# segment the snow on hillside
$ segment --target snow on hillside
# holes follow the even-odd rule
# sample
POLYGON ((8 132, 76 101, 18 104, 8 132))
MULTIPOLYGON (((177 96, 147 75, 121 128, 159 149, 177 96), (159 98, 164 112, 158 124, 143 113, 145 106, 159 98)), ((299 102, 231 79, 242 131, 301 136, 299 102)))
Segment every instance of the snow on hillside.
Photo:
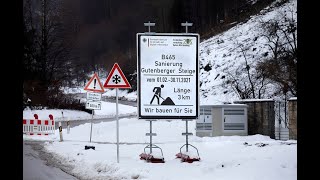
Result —
MULTIPOLYGON (((239 24, 229 30, 215 36, 200 43, 200 51, 199 55, 200 63, 200 104, 203 105, 218 104, 231 103, 236 100, 239 100, 239 97, 231 87, 225 84, 228 78, 232 76, 237 78, 242 82, 248 82, 248 78, 244 70, 246 67, 245 60, 243 52, 246 54, 247 61, 250 66, 250 71, 254 73, 255 65, 262 60, 271 57, 272 53, 266 44, 267 40, 261 36, 261 31, 260 22, 272 19, 282 21, 281 16, 279 14, 284 12, 290 16, 291 16, 289 9, 297 9, 297 0, 290 0, 289 2, 277 7, 270 6, 261 11, 259 15, 252 16, 248 21, 239 24), (242 51, 242 49, 249 49, 245 51, 242 51), (206 69, 211 66, 211 70, 206 69)), ((137 92, 134 92, 127 94, 128 90, 119 90, 119 98, 135 101, 137 100, 137 92)), ((266 94, 263 98, 278 98, 272 96, 275 86, 269 83, 265 88, 266 94)), ((64 88, 65 93, 85 93, 84 87, 78 88, 64 88)), ((102 96, 111 97, 115 97, 115 89, 106 89, 102 96)), ((98 75, 103 85, 106 80, 106 72, 104 72, 98 75)), ((292 18, 296 20, 297 18, 295 13, 292 18)), ((274 4, 280 1, 276 1, 274 4)))
MULTIPOLYGON (((254 71, 254 67, 257 63, 265 58, 271 57, 271 51, 266 45, 267 42, 265 38, 261 37, 261 30, 259 22, 271 19, 280 19, 279 13, 284 12, 291 16, 289 9, 297 9, 297 0, 290 0, 289 2, 284 4, 279 7, 273 8, 268 7, 261 11, 260 15, 252 16, 251 19, 244 23, 239 24, 229 30, 204 41, 200 43, 200 68, 201 100, 201 104, 216 104, 231 103, 239 98, 235 92, 229 88, 226 88, 223 84, 227 77, 233 76, 239 79, 243 82, 248 81, 248 78, 242 70, 246 68, 245 59, 242 52, 245 52, 248 63, 250 66, 250 71, 254 71), (213 69, 208 70, 208 66, 213 69), (245 51, 241 49, 249 49, 245 51), (241 44, 244 46, 239 46, 241 44)), ((274 92, 274 88, 271 84, 266 87, 266 92, 270 94, 274 92)), ((296 13, 292 15, 296 21, 296 13)))
MULTIPOLYGON (((122 89, 118 90, 118 95, 119 99, 122 99, 130 101, 136 101, 137 99, 137 91, 128 93, 128 90, 120 90, 122 89)), ((105 96, 109 98, 111 97, 115 97, 116 95, 116 89, 108 89, 101 95, 104 96, 105 96)))

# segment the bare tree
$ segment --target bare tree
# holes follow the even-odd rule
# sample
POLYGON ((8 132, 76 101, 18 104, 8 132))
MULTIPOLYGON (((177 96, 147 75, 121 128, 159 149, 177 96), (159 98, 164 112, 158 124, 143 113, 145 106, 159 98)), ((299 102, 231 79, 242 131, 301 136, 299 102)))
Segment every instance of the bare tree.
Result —
POLYGON ((71 65, 68 58, 69 57, 70 49, 64 35, 65 31, 62 21, 61 13, 61 1, 53 0, 44 0, 40 1, 32 0, 26 0, 23 5, 24 9, 24 30, 27 37, 25 43, 25 55, 24 64, 28 65, 24 67, 24 71, 26 74, 24 78, 24 91, 27 95, 27 96, 32 98, 32 102, 36 104, 40 104, 44 105, 48 104, 48 101, 54 92, 53 89, 59 89, 62 83, 68 76, 68 70, 70 69, 71 65))
POLYGON ((226 87, 230 86, 238 95, 240 99, 261 98, 268 97, 269 93, 266 93, 267 87, 269 83, 264 75, 257 72, 255 63, 251 60, 249 58, 248 52, 250 48, 250 44, 239 43, 238 41, 234 41, 235 46, 236 46, 235 50, 238 49, 241 54, 237 58, 241 58, 242 62, 240 66, 235 69, 231 68, 228 70, 227 75, 224 82, 224 86, 226 87))
POLYGON ((291 6, 278 13, 275 19, 271 19, 266 21, 261 20, 260 24, 262 31, 261 36, 267 40, 266 46, 270 49, 272 53, 272 57, 260 63, 257 68, 261 74, 279 85, 284 95, 286 95, 289 91, 293 96, 297 95, 297 34, 296 7, 291 6))

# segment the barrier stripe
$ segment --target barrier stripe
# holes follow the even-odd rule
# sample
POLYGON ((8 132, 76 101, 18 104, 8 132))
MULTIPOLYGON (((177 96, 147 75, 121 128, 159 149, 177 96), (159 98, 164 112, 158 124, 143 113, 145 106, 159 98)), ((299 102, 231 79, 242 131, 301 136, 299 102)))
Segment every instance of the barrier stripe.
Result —
POLYGON ((23 133, 28 135, 32 135, 36 134, 41 136, 42 135, 50 135, 55 133, 55 123, 53 119, 53 118, 52 114, 51 117, 49 116, 51 123, 49 123, 49 120, 39 120, 37 115, 35 113, 35 118, 37 119, 23 119, 23 133))

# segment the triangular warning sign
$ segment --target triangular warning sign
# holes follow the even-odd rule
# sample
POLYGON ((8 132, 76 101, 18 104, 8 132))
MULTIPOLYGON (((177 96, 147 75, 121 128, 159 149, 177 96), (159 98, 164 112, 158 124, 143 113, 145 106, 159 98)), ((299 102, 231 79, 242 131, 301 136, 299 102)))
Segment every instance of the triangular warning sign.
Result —
POLYGON ((104 87, 109 88, 131 88, 131 86, 117 63, 115 63, 112 68, 108 76, 104 85, 104 87))
POLYGON ((85 87, 84 90, 96 92, 104 92, 104 89, 101 82, 96 73, 95 73, 91 79, 89 81, 85 87))

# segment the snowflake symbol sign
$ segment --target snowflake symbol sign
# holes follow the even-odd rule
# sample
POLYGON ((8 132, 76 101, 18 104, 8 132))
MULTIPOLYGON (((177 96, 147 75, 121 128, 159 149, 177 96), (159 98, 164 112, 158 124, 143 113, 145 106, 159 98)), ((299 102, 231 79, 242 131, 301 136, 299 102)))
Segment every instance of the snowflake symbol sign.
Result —
POLYGON ((121 81, 121 77, 119 75, 115 75, 111 78, 113 78, 113 82, 116 84, 120 83, 121 81))

